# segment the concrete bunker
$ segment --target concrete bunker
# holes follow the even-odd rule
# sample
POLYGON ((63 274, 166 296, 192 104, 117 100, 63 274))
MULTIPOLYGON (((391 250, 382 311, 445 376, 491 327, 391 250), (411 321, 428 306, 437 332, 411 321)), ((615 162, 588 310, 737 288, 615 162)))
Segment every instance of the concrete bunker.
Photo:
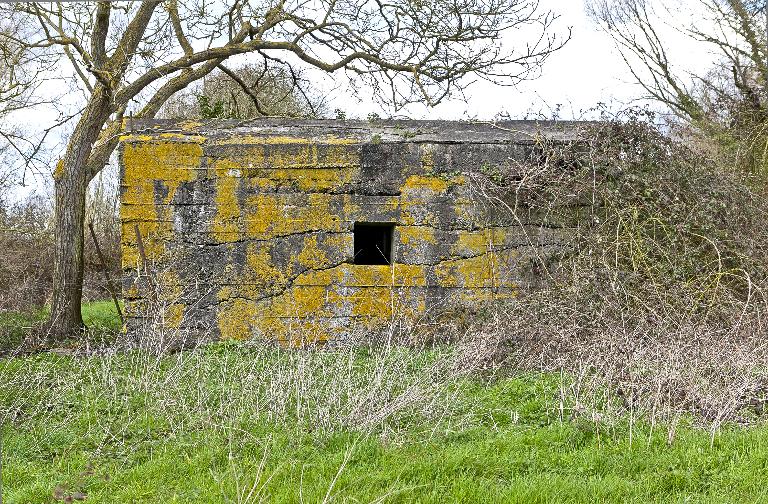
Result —
POLYGON ((123 282, 128 331, 140 334, 143 328, 160 325, 196 339, 263 338, 285 341, 325 341, 344 336, 353 327, 370 327, 394 317, 416 317, 439 307, 513 297, 529 284, 525 269, 531 257, 557 248, 565 229, 534 215, 514 215, 491 208, 476 191, 475 175, 486 172, 518 170, 543 139, 566 142, 577 139, 583 123, 522 121, 491 124, 437 121, 300 121, 265 119, 251 122, 223 121, 204 122, 132 121, 120 143, 123 282))

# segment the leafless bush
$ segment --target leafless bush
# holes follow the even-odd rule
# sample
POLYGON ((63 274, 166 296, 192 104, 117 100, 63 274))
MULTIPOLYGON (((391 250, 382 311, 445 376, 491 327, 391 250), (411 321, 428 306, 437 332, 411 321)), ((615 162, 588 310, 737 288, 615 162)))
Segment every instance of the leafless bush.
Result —
POLYGON ((661 420, 673 426, 679 418, 692 415, 716 428, 724 421, 748 422, 763 416, 768 389, 767 300, 765 290, 768 285, 768 232, 764 225, 768 199, 732 170, 719 167, 689 148, 667 139, 636 114, 627 121, 602 123, 586 131, 582 143, 566 146, 539 144, 540 155, 514 179, 505 179, 502 174, 486 174, 474 180, 490 203, 529 219, 534 215, 544 223, 571 228, 561 249, 555 257, 538 257, 537 273, 546 278, 542 288, 500 308, 499 315, 485 330, 490 334, 503 334, 505 352, 493 354, 510 365, 564 373, 564 391, 577 405, 575 413, 588 413, 593 419, 624 419, 626 412, 654 423, 661 420))
MULTIPOLYGON (((22 199, 3 198, 4 191, 0 190, 0 250, 2 257, 0 264, 0 311, 28 312, 38 310, 46 304, 51 289, 53 260, 52 202, 49 195, 43 192, 35 192, 22 199)), ((91 235, 86 239, 84 297, 86 301, 109 299, 109 293, 101 270, 106 267, 114 279, 119 278, 120 265, 120 230, 116 184, 105 177, 94 184, 88 196, 87 219, 92 225, 103 254, 104 262, 97 254, 91 235)))
POLYGON ((32 195, 21 203, 7 206, 0 214, 0 249, 4 258, 0 263, 0 311, 10 310, 25 311, 42 306, 45 302, 51 279, 52 235, 49 225, 50 207, 46 198, 40 195, 32 195))

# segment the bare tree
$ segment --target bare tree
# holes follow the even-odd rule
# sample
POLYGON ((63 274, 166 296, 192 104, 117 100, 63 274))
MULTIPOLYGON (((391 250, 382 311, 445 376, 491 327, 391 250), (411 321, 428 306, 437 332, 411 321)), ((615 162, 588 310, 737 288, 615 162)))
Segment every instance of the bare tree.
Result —
POLYGON ((74 125, 54 172, 55 195, 55 266, 50 331, 57 338, 73 334, 82 326, 81 307, 83 267, 84 203, 88 182, 104 167, 116 145, 124 117, 129 109, 137 117, 153 117, 172 95, 221 66, 231 57, 248 53, 254 63, 281 66, 288 75, 297 75, 302 68, 311 68, 365 82, 378 98, 397 108, 416 101, 433 105, 463 90, 475 77, 510 85, 531 76, 548 56, 569 39, 552 35, 553 13, 540 11, 536 0, 317 0, 307 1, 271 0, 212 3, 201 0, 150 0, 142 2, 116 2, 18 3, 2 6, 2 16, 32 28, 21 37, 3 32, 4 43, 19 44, 42 62, 54 55, 66 63, 52 66, 46 78, 55 78, 67 69, 67 80, 77 87, 66 97, 83 96, 72 114, 62 114, 61 123, 74 125), (526 39, 507 51, 501 44, 502 35, 515 32, 526 39))
POLYGON ((24 108, 28 103, 34 83, 33 76, 28 73, 29 67, 26 60, 28 52, 22 44, 14 42, 21 32, 21 27, 11 19, 0 18, 0 199, 15 177, 13 171, 9 165, 8 160, 12 150, 16 149, 16 154, 24 154, 24 150, 17 148, 17 142, 20 137, 18 129, 9 122, 8 116, 24 108))
POLYGON ((320 117, 326 112, 325 99, 311 84, 310 79, 305 78, 293 69, 293 73, 282 67, 272 65, 265 61, 259 66, 247 64, 239 67, 221 67, 202 79, 202 85, 191 85, 186 89, 177 93, 167 101, 158 113, 159 117, 186 119, 228 118, 235 119, 247 119, 266 116, 293 117, 320 117))
POLYGON ((23 128, 13 119, 26 114, 32 107, 52 104, 55 99, 50 95, 37 93, 45 79, 43 70, 50 66, 54 56, 35 54, 32 48, 22 42, 28 33, 22 19, 0 15, 0 153, 3 157, 1 162, 6 174, 14 172, 13 157, 21 161, 25 170, 21 175, 22 181, 26 174, 26 170, 40 168, 36 162, 37 156, 42 151, 45 134, 36 141, 29 138, 23 128))
POLYGON ((675 115, 707 138, 721 150, 737 149, 738 159, 732 159, 751 171, 765 171, 768 165, 766 120, 768 116, 768 51, 766 35, 768 31, 768 3, 764 0, 687 0, 666 5, 658 0, 586 0, 588 12, 614 40, 632 76, 644 89, 649 97, 668 107, 675 115), (694 41, 710 47, 716 56, 714 67, 690 72, 675 66, 669 55, 670 42, 669 35, 674 31, 681 32, 694 41), (686 19, 682 24, 672 24, 669 20, 686 19))

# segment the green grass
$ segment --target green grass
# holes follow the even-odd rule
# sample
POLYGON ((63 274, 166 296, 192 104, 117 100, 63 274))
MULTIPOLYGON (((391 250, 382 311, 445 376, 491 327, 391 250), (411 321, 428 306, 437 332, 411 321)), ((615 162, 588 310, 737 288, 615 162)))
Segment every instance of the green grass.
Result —
POLYGON ((85 325, 90 328, 103 331, 118 332, 121 328, 121 322, 118 316, 116 308, 112 300, 105 300, 103 301, 97 301, 83 304, 81 312, 85 325))
POLYGON ((326 497, 333 502, 761 502, 768 499, 768 428, 725 428, 711 440, 709 432, 681 424, 670 446, 665 428, 634 427, 631 445, 627 424, 613 427, 560 419, 557 397, 559 376, 531 374, 482 381, 474 377, 437 378, 436 366, 450 351, 415 352, 401 348, 390 354, 286 351, 219 343, 199 350, 158 358, 140 353, 82 358, 43 355, 0 361, 0 412, 7 421, 2 429, 4 495, 10 503, 50 502, 57 486, 65 494, 81 490, 92 503, 131 502, 322 502, 326 497), (380 421, 360 422, 361 406, 373 412, 394 411, 380 421), (419 386, 426 392, 405 407, 396 406, 419 386), (425 403, 441 405, 436 411, 425 403))
POLYGON ((20 312, 0 312, 0 351, 11 348, 17 347, 22 341, 26 333, 43 322, 47 316, 47 310, 40 310, 26 313, 20 312))
MULTIPOLYGON (((17 347, 22 341, 27 332, 40 325, 47 319, 49 312, 49 306, 29 312, 0 312, 0 350, 17 347)), ((97 335, 101 338, 117 333, 122 326, 112 299, 107 301, 97 301, 83 304, 81 312, 85 324, 91 336, 97 335)))

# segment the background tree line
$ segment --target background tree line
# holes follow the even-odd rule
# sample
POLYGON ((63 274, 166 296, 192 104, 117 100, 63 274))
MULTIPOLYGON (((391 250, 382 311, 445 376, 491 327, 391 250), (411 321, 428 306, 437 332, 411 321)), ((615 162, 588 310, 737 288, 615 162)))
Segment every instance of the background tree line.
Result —
POLYGON ((768 172, 768 3, 764 0, 686 0, 682 2, 651 0, 587 0, 586 4, 589 14, 613 40, 624 59, 628 73, 643 89, 647 97, 661 105, 675 117, 672 123, 674 133, 684 140, 695 143, 720 159, 722 165, 745 171, 757 177, 759 184, 765 184, 768 172), (712 51, 715 66, 690 70, 675 65, 669 53, 673 50, 672 36, 680 32, 695 43, 712 51))

